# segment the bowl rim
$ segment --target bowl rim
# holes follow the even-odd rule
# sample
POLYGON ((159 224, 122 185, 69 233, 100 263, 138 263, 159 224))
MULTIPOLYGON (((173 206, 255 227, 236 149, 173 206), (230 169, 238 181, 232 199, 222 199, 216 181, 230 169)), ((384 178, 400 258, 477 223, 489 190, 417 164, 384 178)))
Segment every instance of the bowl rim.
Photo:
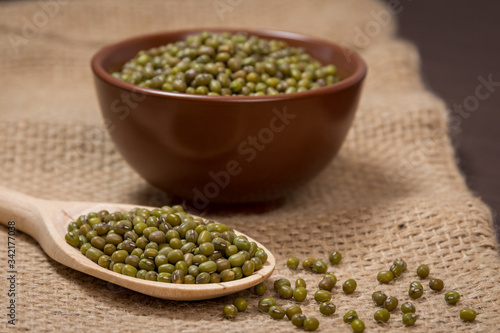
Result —
POLYGON ((95 76, 110 84, 129 91, 147 96, 165 97, 177 100, 196 102, 218 103, 223 102, 267 102, 285 100, 287 101, 314 97, 332 93, 345 89, 362 81, 365 77, 367 73, 367 65, 360 55, 352 50, 331 41, 299 33, 279 30, 236 28, 192 28, 190 29, 180 29, 140 35, 125 39, 103 47, 95 53, 91 60, 91 68, 95 76), (355 69, 353 73, 335 84, 311 90, 286 94, 255 96, 215 96, 199 95, 164 91, 156 89, 146 88, 126 82, 114 77, 103 68, 102 63, 105 59, 117 49, 128 44, 134 44, 142 40, 156 37, 172 35, 183 35, 204 32, 202 31, 217 32, 227 32, 234 33, 241 32, 258 35, 263 38, 288 39, 292 39, 317 44, 325 44, 333 48, 339 48, 344 54, 349 54, 351 61, 355 62, 355 69))

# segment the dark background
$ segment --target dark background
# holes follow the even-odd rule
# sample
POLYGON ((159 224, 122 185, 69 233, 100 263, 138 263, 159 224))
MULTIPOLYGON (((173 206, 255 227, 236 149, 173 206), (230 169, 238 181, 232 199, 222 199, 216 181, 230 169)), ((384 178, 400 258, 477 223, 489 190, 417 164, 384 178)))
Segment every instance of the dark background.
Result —
MULTIPOLYGON (((455 104, 463 104, 468 96, 474 96, 476 88, 480 83, 478 77, 488 78, 491 73, 494 82, 500 82, 500 1, 496 0, 473 1, 469 0, 400 0, 403 10, 395 16, 399 24, 399 35, 415 43, 419 49, 421 56, 421 69, 423 78, 428 88, 444 100, 455 119, 460 119, 460 126, 453 126, 451 133, 459 166, 466 178, 467 183, 474 193, 490 206, 493 212, 498 237, 500 228, 498 213, 500 209, 500 129, 500 87, 496 88, 487 99, 480 101, 477 110, 465 113, 466 118, 453 109, 455 104)), ((395 1, 386 0, 387 4, 395 1)))

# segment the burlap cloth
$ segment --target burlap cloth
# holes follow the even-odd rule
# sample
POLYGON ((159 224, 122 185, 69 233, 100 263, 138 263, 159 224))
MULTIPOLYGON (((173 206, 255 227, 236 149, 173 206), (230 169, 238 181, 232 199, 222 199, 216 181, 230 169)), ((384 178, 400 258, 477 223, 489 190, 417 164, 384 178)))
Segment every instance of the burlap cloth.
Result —
MULTIPOLYGON (((385 6, 374 1, 228 1, 117 1, 77 1, 60 4, 44 25, 39 2, 7 2, 0 5, 0 95, 0 184, 47 199, 108 201, 155 205, 168 204, 169 196, 148 185, 128 167, 115 150, 107 135, 90 129, 101 124, 89 66, 90 55, 107 43, 138 34, 176 28, 226 26, 281 29, 315 35, 348 45, 360 52, 369 65, 369 74, 354 125, 338 157, 316 179, 281 203, 261 210, 201 213, 225 222, 259 240, 277 256, 277 268, 268 285, 277 277, 304 278, 308 284, 309 297, 302 305, 305 314, 320 318, 320 331, 351 331, 341 320, 347 310, 356 309, 370 331, 403 328, 400 311, 394 311, 388 325, 377 325, 373 319, 375 309, 370 294, 379 289, 404 301, 408 300, 407 289, 419 264, 428 263, 432 276, 444 279, 447 290, 455 289, 463 295, 458 306, 446 306, 442 294, 431 293, 427 287, 423 298, 414 302, 420 317, 413 331, 432 332, 475 331, 500 331, 500 262, 489 209, 471 194, 457 168, 448 136, 445 104, 425 89, 419 76, 419 56, 414 46, 394 37, 396 16, 382 16, 389 12, 385 6), (320 277, 302 271, 292 272, 285 267, 286 256, 325 258, 331 250, 341 251, 344 258, 341 265, 329 268, 341 282, 353 277, 359 282, 357 291, 347 297, 337 285, 332 295, 338 310, 332 317, 322 317, 312 296, 320 277), (381 286, 376 280, 377 272, 388 267, 396 256, 406 259, 410 271, 394 284, 381 286), (6 36, 23 36, 23 25, 38 19, 36 32, 13 46, 6 36), (462 323, 457 314, 463 306, 477 309, 478 319, 472 324, 462 323)), ((249 301, 249 309, 231 321, 222 319, 221 308, 235 297, 228 297, 202 302, 173 302, 149 297, 118 287, 65 267, 47 257, 32 238, 18 232, 16 257, 18 272, 16 329, 31 331, 137 331, 143 326, 156 330, 183 332, 194 331, 296 331, 288 320, 276 321, 257 311, 258 298, 247 291, 239 293, 249 301)), ((7 285, 4 272, 1 284, 1 331, 6 328, 7 285)), ((2 268, 6 266, 6 228, 0 227, 2 268)), ((281 300, 280 304, 286 306, 294 302, 281 300)), ((277 297, 271 290, 266 295, 277 297)))

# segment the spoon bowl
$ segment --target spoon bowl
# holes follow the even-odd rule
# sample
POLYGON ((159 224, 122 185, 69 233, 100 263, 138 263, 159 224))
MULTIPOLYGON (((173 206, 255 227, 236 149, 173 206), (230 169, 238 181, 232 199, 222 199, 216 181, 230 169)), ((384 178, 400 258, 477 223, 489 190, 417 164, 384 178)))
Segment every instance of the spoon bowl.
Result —
MULTIPOLYGON (((76 248, 69 245, 65 240, 65 236, 69 222, 81 215, 102 210, 117 211, 130 210, 138 206, 127 204, 84 202, 50 201, 36 198, 5 188, 0 187, 0 223, 7 226, 9 221, 15 221, 16 230, 26 233, 37 241, 48 256, 60 263, 81 272, 143 294, 164 299, 185 301, 209 299, 232 294, 251 287, 267 279, 275 269, 275 258, 262 244, 245 235, 249 241, 253 241, 267 253, 268 259, 261 269, 250 276, 237 280, 219 283, 199 284, 177 284, 149 281, 117 273, 101 267, 86 257, 76 248)), ((233 230, 238 235, 244 235, 243 233, 233 230)), ((144 207, 150 209, 154 207, 144 207)))

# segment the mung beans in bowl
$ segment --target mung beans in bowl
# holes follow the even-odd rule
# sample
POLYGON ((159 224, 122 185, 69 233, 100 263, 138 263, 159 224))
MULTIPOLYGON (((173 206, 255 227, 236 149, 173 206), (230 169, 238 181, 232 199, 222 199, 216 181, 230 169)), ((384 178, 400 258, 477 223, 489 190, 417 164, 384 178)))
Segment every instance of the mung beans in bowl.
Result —
POLYGON ((132 38, 103 48, 91 59, 99 101, 106 126, 118 150, 132 167, 149 182, 173 195, 188 199, 195 208, 203 209, 210 203, 256 202, 276 199, 284 196, 308 181, 325 168, 338 151, 352 123, 366 72, 366 65, 359 55, 334 43, 290 32, 240 29, 195 29, 160 33, 132 38))

